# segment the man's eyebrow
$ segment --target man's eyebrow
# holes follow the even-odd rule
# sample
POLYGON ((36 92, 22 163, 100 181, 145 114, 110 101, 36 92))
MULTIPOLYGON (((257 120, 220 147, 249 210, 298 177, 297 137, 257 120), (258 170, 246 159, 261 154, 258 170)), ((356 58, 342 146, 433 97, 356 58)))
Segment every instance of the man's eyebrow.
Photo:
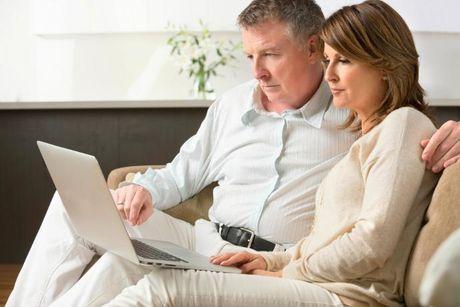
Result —
MULTIPOLYGON (((263 48, 259 50, 257 50, 257 54, 261 54, 267 52, 280 52, 281 50, 281 48, 276 46, 272 46, 274 47, 269 47, 263 48)), ((246 50, 243 50, 244 54, 246 55, 250 55, 256 53, 254 52, 250 52, 246 50)))
POLYGON ((281 48, 277 46, 271 46, 273 47, 269 47, 261 49, 260 53, 261 52, 274 51, 278 51, 277 52, 281 50, 281 48))

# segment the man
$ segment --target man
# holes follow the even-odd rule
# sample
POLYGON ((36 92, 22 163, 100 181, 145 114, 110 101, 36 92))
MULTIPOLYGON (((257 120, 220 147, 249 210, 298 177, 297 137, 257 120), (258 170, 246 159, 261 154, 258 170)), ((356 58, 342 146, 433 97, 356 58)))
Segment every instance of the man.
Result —
MULTIPOLYGON (((169 240, 208 256, 224 251, 250 248, 254 250, 282 250, 308 234, 312 222, 315 192, 324 175, 345 154, 358 135, 336 128, 347 118, 347 112, 331 105, 331 93, 322 78, 322 47, 316 35, 324 19, 321 9, 311 0, 296 0, 283 2, 272 0, 254 0, 239 16, 244 49, 251 63, 255 80, 241 85, 222 95, 210 108, 198 132, 184 144, 175 159, 163 170, 149 170, 143 175, 137 174, 132 184, 115 191, 114 198, 121 213, 133 227, 129 227, 129 233, 146 238, 169 240), (193 195, 213 181, 218 181, 219 186, 214 189, 214 203, 209 212, 210 221, 199 220, 194 226, 172 218, 160 212, 193 195), (238 246, 240 239, 253 231, 256 236, 252 246, 238 246), (236 233, 234 240, 220 236, 217 228, 236 233)), ((79 280, 82 271, 95 253, 104 254, 103 250, 77 236, 70 225, 59 197, 56 193, 9 300, 10 305, 47 305, 53 302, 57 305, 100 305, 112 299, 126 287, 134 285, 153 269, 138 266, 107 253, 79 280)), ((459 124, 451 123, 440 129, 430 142, 422 142, 426 149, 423 157, 429 161, 428 165, 437 168, 454 162, 459 158, 460 150, 457 141, 460 137, 459 124)), ((130 292, 143 296, 142 288, 130 287, 130 292)), ((332 302, 334 297, 325 297, 332 302)))

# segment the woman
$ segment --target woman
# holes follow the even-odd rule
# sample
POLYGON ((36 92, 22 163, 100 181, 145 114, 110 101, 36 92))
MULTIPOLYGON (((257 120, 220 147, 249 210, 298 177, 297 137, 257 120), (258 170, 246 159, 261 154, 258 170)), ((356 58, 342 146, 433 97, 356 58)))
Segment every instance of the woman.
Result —
POLYGON ((324 56, 325 76, 331 89, 335 106, 348 108, 352 112, 343 127, 361 130, 362 135, 352 146, 349 152, 330 172, 323 181, 317 193, 315 221, 311 234, 287 252, 251 254, 246 252, 222 254, 212 258, 213 263, 225 265, 238 265, 246 272, 314 282, 326 289, 339 295, 343 303, 356 306, 360 301, 371 305, 398 305, 403 303, 404 273, 409 254, 437 179, 435 175, 425 170, 422 162, 415 158, 420 150, 420 141, 434 132, 435 128, 426 114, 427 107, 423 99, 423 91, 418 82, 418 57, 410 31, 401 17, 389 6, 381 1, 371 0, 360 4, 342 8, 327 19, 320 34, 325 44, 324 56))
MULTIPOLYGON (((363 134, 353 145, 348 153, 331 171, 322 183, 317 193, 315 220, 311 234, 286 252, 249 253, 245 252, 221 254, 211 258, 212 263, 237 266, 247 273, 283 278, 279 279, 257 276, 188 271, 156 269, 139 283, 145 285, 143 296, 150 304, 160 304, 212 306, 283 306, 291 304, 315 306, 372 305, 400 306, 403 302, 403 290, 405 267, 414 240, 437 179, 436 175, 426 170, 423 161, 417 158, 421 154, 420 141, 433 133, 436 129, 427 115, 422 90, 418 82, 418 57, 410 31, 400 16, 384 2, 373 0, 343 8, 327 19, 320 36, 325 42, 325 78, 331 87, 334 105, 352 110, 343 128, 360 130, 363 134), (171 288, 182 289, 180 293, 170 293, 171 288), (193 287, 186 286, 192 281, 199 283, 193 287), (216 295, 208 295, 210 287, 216 295), (160 297, 168 297, 168 301, 162 301, 160 297)), ((131 293, 129 287, 122 292, 124 296, 111 302, 113 306, 128 303, 131 293)))

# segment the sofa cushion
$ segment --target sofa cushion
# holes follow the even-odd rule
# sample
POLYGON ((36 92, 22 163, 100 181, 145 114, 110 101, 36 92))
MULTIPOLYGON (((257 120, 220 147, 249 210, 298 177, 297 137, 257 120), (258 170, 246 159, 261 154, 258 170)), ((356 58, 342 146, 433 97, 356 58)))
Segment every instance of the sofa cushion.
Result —
POLYGON ((418 306, 418 290, 427 264, 431 257, 442 242, 453 232, 460 227, 460 163, 456 163, 445 170, 440 179, 435 189, 432 200, 427 210, 424 220, 424 224, 416 239, 408 265, 406 274, 405 289, 405 301, 408 306, 418 306))

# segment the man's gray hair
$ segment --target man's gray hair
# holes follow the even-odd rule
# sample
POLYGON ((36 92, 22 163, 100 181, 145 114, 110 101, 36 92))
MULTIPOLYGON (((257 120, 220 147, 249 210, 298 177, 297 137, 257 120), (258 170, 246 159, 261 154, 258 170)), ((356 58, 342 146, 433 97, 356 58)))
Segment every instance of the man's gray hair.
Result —
POLYGON ((294 41, 300 44, 300 46, 305 46, 310 36, 318 33, 322 25, 325 20, 324 15, 321 9, 314 0, 253 0, 239 15, 237 21, 238 25, 243 28, 249 28, 263 23, 267 21, 283 22, 287 25, 288 33, 294 41))

